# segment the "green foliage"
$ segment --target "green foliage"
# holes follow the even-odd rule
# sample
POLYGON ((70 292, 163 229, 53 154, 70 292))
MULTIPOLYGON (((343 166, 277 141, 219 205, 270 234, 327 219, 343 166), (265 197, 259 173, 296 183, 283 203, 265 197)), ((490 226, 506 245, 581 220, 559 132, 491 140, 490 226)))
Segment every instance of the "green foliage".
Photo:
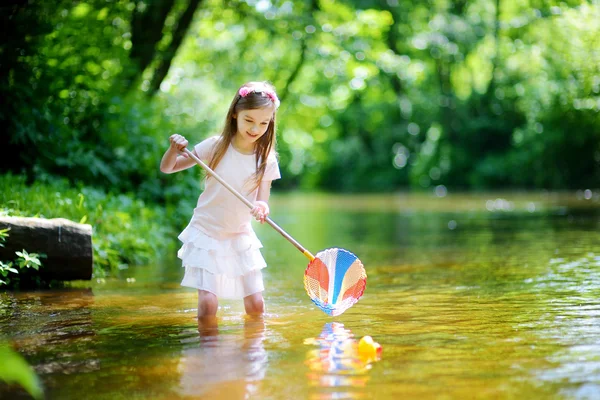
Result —
MULTIPOLYGON (((8 278, 9 274, 18 274, 18 270, 14 268, 12 262, 5 262, 0 260, 0 286, 7 285, 10 283, 10 279, 8 278)), ((8 232, 11 230, 8 228, 0 230, 0 247, 4 247, 4 244, 9 236, 8 232)))
POLYGON ((22 387, 35 399, 39 399, 43 398, 43 390, 37 376, 34 371, 24 358, 15 351, 7 344, 1 341, 0 342, 0 359, 3 361, 0 364, 0 380, 10 384, 17 384, 22 387))
POLYGON ((18 274, 18 270, 14 268, 12 262, 6 262, 0 261, 0 273, 1 277, 0 282, 0 286, 4 285, 8 285, 11 283, 11 279, 9 278, 9 274, 18 274))
POLYGON ((41 266, 41 262, 39 258, 44 256, 36 253, 28 253, 25 249, 20 252, 15 252, 18 257, 16 263, 21 269, 26 268, 32 268, 38 271, 41 266))
MULTIPOLYGON (((268 79, 276 85, 282 98, 278 147, 284 178, 275 187, 351 191, 388 191, 403 188, 427 188, 441 184, 459 188, 565 188, 594 186, 600 179, 600 63, 598 52, 600 5, 583 1, 454 1, 436 0, 426 3, 406 1, 289 1, 259 2, 211 0, 203 1, 174 59, 168 59, 179 22, 189 2, 158 1, 147 4, 121 0, 108 3, 101 0, 80 3, 64 0, 57 2, 35 2, 8 9, 1 19, 12 33, 0 41, 6 78, 0 79, 0 95, 12 99, 0 106, 0 118, 8 122, 7 134, 0 137, 0 171, 26 172, 29 180, 52 182, 55 176, 65 176, 74 186, 93 186, 108 193, 133 193, 145 201, 160 201, 172 207, 197 189, 197 173, 166 177, 157 170, 171 132, 184 133, 193 144, 219 131, 234 91, 243 81, 268 79), (171 64, 168 75, 156 87, 155 74, 166 62, 171 64), (164 21, 163 25, 144 30, 147 21, 164 21), (20 161, 9 162, 16 153, 20 161)), ((116 259, 118 251, 105 253, 103 260, 116 259)), ((140 246, 130 242, 125 248, 140 246)))
POLYGON ((5 247, 4 244, 9 236, 9 234, 10 228, 6 228, 4 229, 0 229, 0 247, 5 247))
MULTIPOLYGON (((20 269, 32 268, 38 270, 42 265, 41 261, 38 259, 44 256, 36 253, 29 253, 25 250, 19 252, 15 252, 17 256, 16 260, 13 262, 6 262, 0 261, 0 275, 3 277, 0 280, 0 286, 5 285, 9 287, 16 287, 19 283, 19 279, 17 275, 20 269), (13 267, 15 263, 18 269, 13 267)), ((38 286, 42 283, 37 281, 38 286)))
MULTIPOLYGON (((21 251, 14 252, 17 257, 14 261, 4 261, 0 260, 0 286, 6 285, 10 287, 16 287, 19 281, 15 275, 19 274, 19 269, 33 268, 33 269, 38 270, 42 265, 40 258, 45 258, 45 254, 29 253, 24 249, 21 251), (13 267, 15 263, 18 269, 13 267)), ((10 227, 0 230, 0 247, 3 247, 9 236, 10 227)))

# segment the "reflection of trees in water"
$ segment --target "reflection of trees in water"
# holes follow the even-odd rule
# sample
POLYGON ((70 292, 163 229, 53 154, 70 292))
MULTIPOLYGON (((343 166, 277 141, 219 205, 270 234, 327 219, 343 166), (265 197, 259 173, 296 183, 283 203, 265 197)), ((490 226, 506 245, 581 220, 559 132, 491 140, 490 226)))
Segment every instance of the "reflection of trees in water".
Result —
MULTIPOLYGON (((11 345, 22 354, 26 354, 28 361, 41 379, 47 395, 51 397, 54 389, 60 386, 59 381, 66 376, 96 371, 101 367, 96 350, 89 344, 93 344, 97 337, 93 324, 91 308, 94 302, 94 295, 91 289, 55 289, 50 291, 17 292, 3 293, 0 301, 2 305, 0 313, 0 336, 9 338, 11 345)), ((0 398, 29 398, 17 387, 1 385, 0 390, 0 398)))
POLYGON ((250 317, 246 316, 244 322, 244 329, 243 334, 219 332, 219 328, 216 319, 200 321, 198 330, 200 335, 199 345, 191 348, 184 349, 179 365, 179 370, 181 374, 180 387, 182 394, 193 397, 198 396, 214 399, 244 399, 256 393, 258 382, 264 378, 268 360, 263 343, 265 336, 265 324, 262 317, 250 317))
POLYGON ((82 342, 92 343, 96 340, 97 334, 93 324, 91 307, 95 298, 91 289, 77 289, 43 294, 40 298, 42 308, 53 311, 48 315, 49 319, 42 325, 36 340, 42 339, 45 343, 39 343, 45 346, 56 347, 55 357, 46 357, 43 363, 34 366, 37 372, 43 374, 53 374, 57 373, 68 374, 97 371, 100 365, 97 352, 89 346, 81 346, 82 342), (64 351, 65 345, 70 351, 64 351))
POLYGON ((362 397, 362 390, 366 385, 369 378, 367 372, 370 367, 368 361, 360 358, 357 349, 357 341, 351 331, 347 329, 340 323, 333 322, 325 324, 322 331, 318 337, 305 340, 305 344, 318 346, 318 348, 308 351, 306 363, 309 369, 307 376, 311 385, 319 389, 319 394, 313 394, 312 398, 324 399, 345 398, 357 398, 362 397))

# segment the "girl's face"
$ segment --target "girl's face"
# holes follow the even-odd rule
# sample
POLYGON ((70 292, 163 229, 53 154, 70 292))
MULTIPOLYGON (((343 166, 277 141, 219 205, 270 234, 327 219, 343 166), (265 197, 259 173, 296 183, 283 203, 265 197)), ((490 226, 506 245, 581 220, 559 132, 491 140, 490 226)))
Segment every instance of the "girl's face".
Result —
POLYGON ((273 107, 267 107, 263 108, 240 111, 236 116, 237 122, 237 131, 234 137, 235 143, 237 147, 246 150, 253 151, 255 142, 263 136, 266 132, 270 122, 273 117, 273 107))

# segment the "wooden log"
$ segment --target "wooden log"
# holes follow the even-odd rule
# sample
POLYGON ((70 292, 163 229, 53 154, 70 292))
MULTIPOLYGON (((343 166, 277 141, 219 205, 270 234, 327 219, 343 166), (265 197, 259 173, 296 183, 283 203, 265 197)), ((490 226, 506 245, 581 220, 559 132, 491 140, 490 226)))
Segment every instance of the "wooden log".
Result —
POLYGON ((4 243, 4 247, 0 247, 0 260, 11 261, 17 258, 15 252, 25 250, 29 253, 45 254, 48 258, 41 258, 42 266, 38 272, 31 268, 19 270, 19 278, 23 279, 36 276, 45 281, 51 281, 90 280, 92 275, 93 259, 92 236, 92 229, 91 225, 75 223, 69 220, 61 218, 51 219, 16 217, 0 217, 0 230, 10 228, 7 239, 4 243))

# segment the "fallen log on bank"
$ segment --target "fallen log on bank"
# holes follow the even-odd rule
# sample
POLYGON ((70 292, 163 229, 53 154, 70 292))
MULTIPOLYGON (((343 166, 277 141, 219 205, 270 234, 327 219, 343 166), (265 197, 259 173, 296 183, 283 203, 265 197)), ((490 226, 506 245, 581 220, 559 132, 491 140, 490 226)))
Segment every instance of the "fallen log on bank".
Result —
POLYGON ((93 260, 92 237, 92 229, 91 225, 75 223, 69 220, 61 218, 51 219, 16 217, 0 217, 0 230, 10 228, 4 247, 0 247, 0 261, 11 261, 17 258, 15 252, 25 250, 29 253, 45 254, 47 258, 39 258, 43 266, 37 271, 31 268, 19 270, 19 278, 28 278, 36 276, 45 281, 53 281, 90 280, 92 275, 93 260))

